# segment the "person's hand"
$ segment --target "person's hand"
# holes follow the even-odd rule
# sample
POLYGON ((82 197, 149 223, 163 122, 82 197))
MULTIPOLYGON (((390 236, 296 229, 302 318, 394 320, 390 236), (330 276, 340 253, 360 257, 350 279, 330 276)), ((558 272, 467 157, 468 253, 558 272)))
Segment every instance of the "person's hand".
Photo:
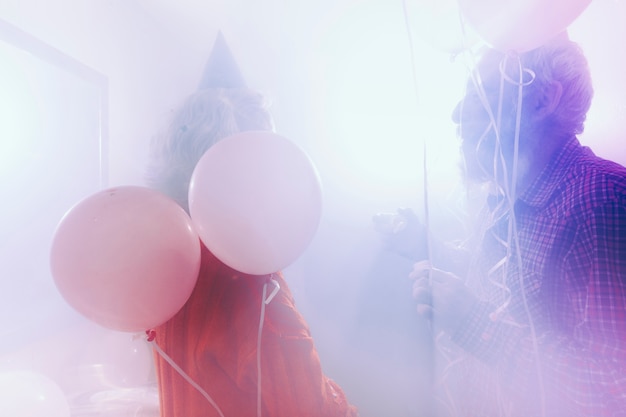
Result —
POLYGON ((409 278, 414 279, 412 294, 417 303, 417 311, 419 315, 432 321, 435 326, 451 334, 456 330, 460 322, 468 315, 472 308, 478 301, 477 297, 472 293, 456 275, 432 267, 429 261, 422 261, 415 264, 409 278))
POLYGON ((385 248, 392 252, 415 261, 428 258, 426 227, 424 225, 410 208, 399 208, 396 213, 380 213, 373 216, 372 220, 374 224, 374 228, 380 233, 385 248))

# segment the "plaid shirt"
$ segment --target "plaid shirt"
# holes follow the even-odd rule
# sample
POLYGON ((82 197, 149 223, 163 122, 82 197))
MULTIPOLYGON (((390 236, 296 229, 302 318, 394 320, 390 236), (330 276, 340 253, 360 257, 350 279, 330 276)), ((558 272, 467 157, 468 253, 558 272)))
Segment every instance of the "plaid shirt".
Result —
POLYGON ((465 358, 455 363, 459 375, 449 380, 457 389, 455 400, 462 416, 587 417, 626 416, 626 167, 599 158, 573 138, 556 156, 535 182, 514 204, 515 222, 510 222, 505 210, 499 220, 491 220, 483 235, 480 253, 470 272, 468 283, 479 295, 481 300, 451 338, 465 353, 465 358))

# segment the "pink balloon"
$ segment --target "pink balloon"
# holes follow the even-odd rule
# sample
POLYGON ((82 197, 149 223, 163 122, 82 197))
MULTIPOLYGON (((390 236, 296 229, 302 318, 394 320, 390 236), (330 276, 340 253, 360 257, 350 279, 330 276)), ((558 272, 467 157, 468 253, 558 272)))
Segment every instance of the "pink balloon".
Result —
POLYGON ((592 0, 458 0, 459 6, 468 22, 483 39, 493 47, 504 52, 512 51, 522 53, 540 46, 566 29, 586 8, 592 0))
POLYGON ((214 145, 201 157, 192 175, 189 193, 190 214, 202 241, 217 258, 234 269, 248 274, 261 275, 275 272, 289 265, 298 258, 310 243, 317 229, 321 215, 321 187, 318 174, 308 155, 291 141, 271 132, 254 131, 241 133, 226 138, 214 145))
POLYGON ((196 283, 200 265, 200 242, 187 213, 172 200, 157 191, 137 186, 124 186, 101 191, 85 199, 70 209, 58 225, 52 244, 50 258, 52 275, 58 289, 68 303, 77 311, 98 324, 111 329, 128 332, 139 332, 164 323, 182 307, 189 297, 196 283))

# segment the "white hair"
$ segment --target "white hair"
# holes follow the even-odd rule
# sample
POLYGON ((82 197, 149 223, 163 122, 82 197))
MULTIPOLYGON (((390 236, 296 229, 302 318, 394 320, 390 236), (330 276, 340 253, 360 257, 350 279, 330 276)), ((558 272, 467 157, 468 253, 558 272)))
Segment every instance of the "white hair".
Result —
POLYGON ((524 67, 534 72, 535 79, 529 88, 540 88, 554 81, 560 82, 562 89, 562 93, 559 104, 553 113, 553 121, 557 130, 561 131, 565 135, 576 135, 583 132, 587 113, 590 107, 594 92, 587 60, 580 46, 563 36, 555 39, 540 47, 522 54, 521 60, 524 67))

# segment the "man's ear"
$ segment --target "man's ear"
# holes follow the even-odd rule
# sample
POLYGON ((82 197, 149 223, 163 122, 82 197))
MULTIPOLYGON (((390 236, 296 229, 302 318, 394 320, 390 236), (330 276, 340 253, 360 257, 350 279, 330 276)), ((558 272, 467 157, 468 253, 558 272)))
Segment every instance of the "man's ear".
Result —
POLYGON ((551 83, 544 86, 540 89, 534 92, 531 97, 530 105, 532 109, 533 117, 537 120, 541 120, 551 115, 559 104, 561 99, 563 89, 561 83, 557 81, 552 81, 551 83))

